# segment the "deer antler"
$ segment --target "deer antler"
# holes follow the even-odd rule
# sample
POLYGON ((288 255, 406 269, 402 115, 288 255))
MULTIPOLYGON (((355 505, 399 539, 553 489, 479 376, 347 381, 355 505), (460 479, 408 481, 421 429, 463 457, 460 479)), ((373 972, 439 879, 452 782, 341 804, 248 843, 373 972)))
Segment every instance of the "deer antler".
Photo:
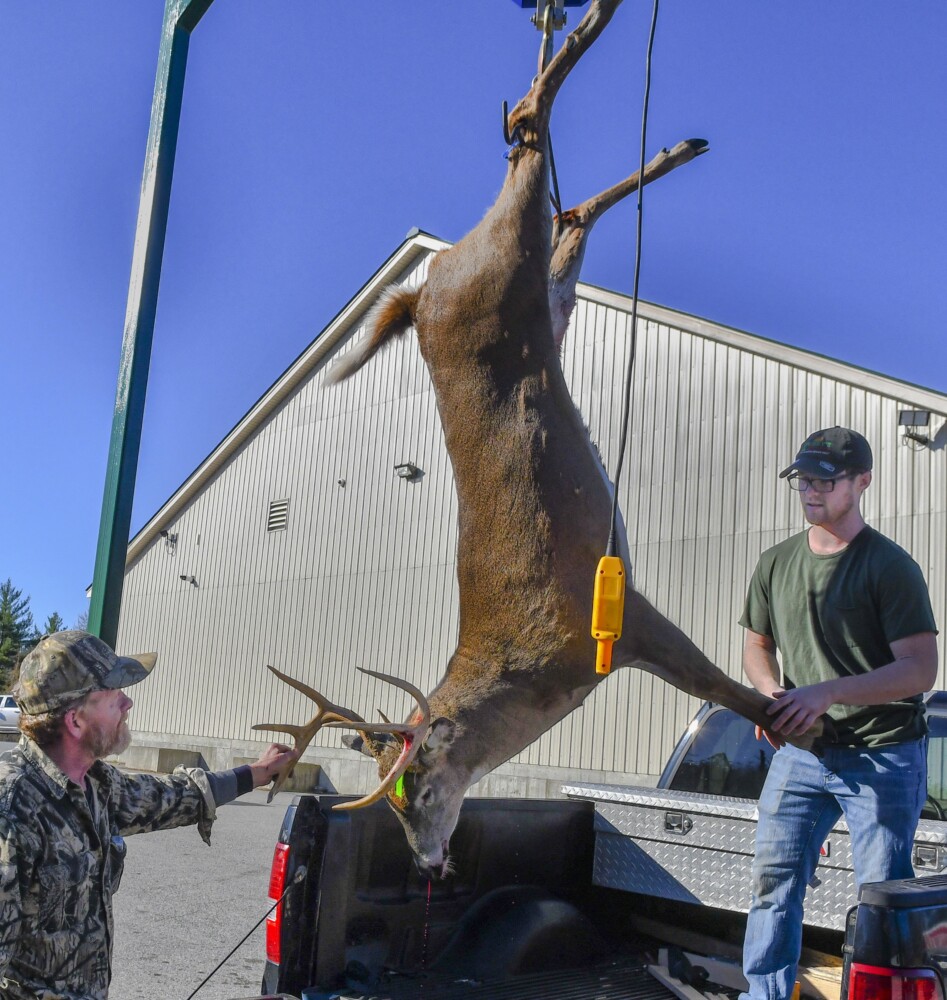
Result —
MULTIPOLYGON (((271 665, 267 665, 267 669, 280 679, 313 700, 319 707, 319 711, 304 726, 266 723, 253 725, 252 730, 291 734, 299 758, 309 745, 318 730, 330 722, 365 722, 358 715, 331 703, 311 687, 280 671, 271 665)), ((271 802, 275 794, 280 791, 286 781, 292 773, 296 762, 292 761, 274 780, 267 801, 271 802)))
POLYGON ((332 808, 339 810, 351 810, 369 805, 384 797, 408 769, 421 747, 430 724, 430 710, 427 700, 421 691, 407 681, 388 675, 363 668, 357 668, 363 673, 391 683, 412 695, 417 702, 420 715, 414 725, 391 723, 368 726, 364 723, 360 726, 352 720, 339 720, 326 723, 327 728, 354 728, 363 732, 392 733, 402 740, 402 749, 393 767, 375 791, 353 802, 341 803, 332 808))
MULTIPOLYGON (((353 802, 339 804, 333 808, 347 810, 369 805, 386 795, 411 764, 421 746, 430 722, 430 709, 422 692, 408 682, 392 676, 359 667, 360 672, 388 682, 404 690, 416 699, 420 712, 420 718, 413 726, 389 722, 382 712, 385 724, 370 724, 355 713, 333 704, 308 685, 268 665, 267 669, 280 679, 313 700, 319 707, 319 711, 303 726, 267 723, 253 725, 252 730, 285 733, 293 736, 296 752, 301 756, 320 728, 351 728, 361 732, 368 742, 370 733, 392 733, 402 740, 402 749, 394 766, 375 792, 353 802)), ((279 792, 295 767, 295 760, 278 774, 268 795, 268 803, 279 792)))

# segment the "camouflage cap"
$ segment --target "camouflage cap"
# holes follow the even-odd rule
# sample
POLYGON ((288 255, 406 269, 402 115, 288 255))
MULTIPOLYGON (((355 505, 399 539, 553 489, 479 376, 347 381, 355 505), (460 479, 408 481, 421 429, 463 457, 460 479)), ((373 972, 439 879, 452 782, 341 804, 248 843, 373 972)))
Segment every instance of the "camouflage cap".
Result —
POLYGON ((44 636, 23 661, 15 694, 22 713, 36 715, 56 710, 95 691, 122 688, 135 684, 149 675, 156 662, 156 653, 139 654, 129 657, 120 657, 101 639, 85 631, 67 630, 44 636))

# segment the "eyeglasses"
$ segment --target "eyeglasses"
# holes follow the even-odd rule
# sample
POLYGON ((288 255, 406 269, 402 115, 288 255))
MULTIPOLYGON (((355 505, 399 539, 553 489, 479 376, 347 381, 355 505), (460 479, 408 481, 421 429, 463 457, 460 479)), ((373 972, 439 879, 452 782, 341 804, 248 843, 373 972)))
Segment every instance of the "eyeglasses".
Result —
POLYGON ((828 493, 833 491, 837 482, 852 477, 853 474, 849 473, 840 476, 833 479, 819 478, 813 478, 795 475, 788 478, 788 482, 791 489, 797 491, 804 492, 809 490, 810 488, 817 493, 823 494, 828 493))

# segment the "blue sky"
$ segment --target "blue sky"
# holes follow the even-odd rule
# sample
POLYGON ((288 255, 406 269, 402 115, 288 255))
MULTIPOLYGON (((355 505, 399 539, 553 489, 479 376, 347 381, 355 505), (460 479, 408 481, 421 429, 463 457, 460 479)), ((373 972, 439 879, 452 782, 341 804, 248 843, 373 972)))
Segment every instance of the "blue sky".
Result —
MULTIPOLYGON (((141 526, 415 226, 454 241, 475 225, 498 191, 505 170, 499 103, 522 96, 535 69, 540 35, 513 0, 417 0, 394 5, 370 0, 216 0, 192 36, 132 530, 141 526)), ((947 252, 947 195, 944 191, 947 6, 940 0, 896 4, 871 0, 664 0, 655 45, 648 155, 687 137, 707 138, 711 152, 646 190, 641 294, 646 299, 947 393, 947 252)), ((114 0, 99 4, 37 0, 4 6, 5 29, 0 38, 0 359, 7 471, 0 506, 0 571, 30 595, 37 619, 57 609, 70 625, 86 606, 84 590, 92 574, 137 206, 163 8, 161 0, 114 0)), ((560 93, 552 126, 563 201, 572 205, 631 172, 636 162, 649 3, 629 0, 560 93)), ((584 279, 623 292, 631 289, 634 216, 631 202, 616 208, 596 229, 585 264, 584 279)))

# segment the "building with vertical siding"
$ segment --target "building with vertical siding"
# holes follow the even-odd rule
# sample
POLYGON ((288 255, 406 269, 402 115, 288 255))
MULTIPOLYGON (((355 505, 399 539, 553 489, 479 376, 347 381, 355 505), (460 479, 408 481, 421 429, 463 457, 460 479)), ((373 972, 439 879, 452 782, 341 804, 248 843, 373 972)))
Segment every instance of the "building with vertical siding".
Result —
MULTIPOLYGON (((265 671, 270 663, 364 716, 404 717, 411 706, 405 695, 354 670, 359 665, 405 677, 426 691, 437 683, 457 640, 456 500, 433 391, 414 336, 401 338, 341 386, 324 387, 325 368, 360 337, 366 312, 389 283, 420 284, 433 254, 447 245, 419 232, 404 243, 141 530, 129 545, 118 650, 158 650, 160 668, 135 693, 135 744, 127 763, 158 769, 170 753, 190 752, 216 768, 258 753, 266 737, 250 730, 254 722, 305 722, 312 704, 265 671), (397 474, 408 462, 420 471, 407 479, 397 474)), ((804 527, 798 499, 778 477, 810 430, 839 423, 863 431, 875 451, 875 479, 864 500, 867 520, 909 550, 925 572, 939 624, 947 620, 947 396, 664 308, 641 302, 628 455, 619 489, 637 586, 725 671, 741 678, 742 631, 737 624, 747 583, 760 551, 804 527), (905 436, 900 411, 929 411, 929 425, 912 430, 929 444, 905 436)), ((562 779, 653 782, 698 703, 646 673, 628 669, 615 672, 571 715, 475 787, 475 794, 556 795, 562 779)), ((622 389, 630 342, 630 301, 626 296, 580 284, 578 305, 562 352, 566 379, 610 470, 616 465, 622 389)), ((323 766, 323 786, 345 792, 374 788, 373 762, 342 747, 339 732, 321 732, 305 758, 323 766)))

